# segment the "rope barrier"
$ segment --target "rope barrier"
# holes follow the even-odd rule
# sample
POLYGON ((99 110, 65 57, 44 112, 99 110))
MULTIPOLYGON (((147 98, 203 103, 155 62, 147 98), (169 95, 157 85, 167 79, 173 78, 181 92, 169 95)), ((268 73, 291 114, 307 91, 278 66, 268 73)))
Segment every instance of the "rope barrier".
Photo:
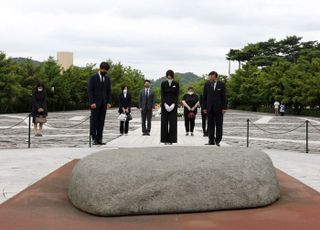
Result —
POLYGON ((314 128, 320 132, 320 129, 316 126, 320 126, 318 125, 311 124, 313 123, 309 121, 309 124, 314 128))
POLYGON ((305 125, 305 122, 304 122, 295 128, 288 131, 282 132, 272 132, 264 129, 258 126, 251 121, 249 120, 250 123, 257 128, 264 132, 266 132, 270 134, 286 134, 294 131, 305 125))
POLYGON ((57 126, 49 125, 50 127, 59 129, 62 128, 73 128, 78 126, 82 124, 87 121, 90 117, 91 116, 89 116, 84 119, 84 120, 77 124, 69 126, 57 126))
POLYGON ((29 113, 27 116, 17 123, 9 127, 5 128, 0 128, 0 130, 6 130, 11 129, 17 126, 26 120, 29 116, 29 113))

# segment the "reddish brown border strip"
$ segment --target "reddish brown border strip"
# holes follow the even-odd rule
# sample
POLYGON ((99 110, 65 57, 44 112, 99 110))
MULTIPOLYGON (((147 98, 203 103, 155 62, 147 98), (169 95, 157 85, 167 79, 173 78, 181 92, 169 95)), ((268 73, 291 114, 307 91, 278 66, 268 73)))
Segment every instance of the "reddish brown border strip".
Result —
POLYGON ((6 230, 23 229, 41 230, 48 229, 64 229, 62 230, 75 229, 79 230, 86 229, 126 229, 135 230, 150 229, 154 230, 161 229, 181 229, 185 230, 194 229, 262 229, 289 229, 293 230, 310 229, 320 229, 320 193, 319 193, 277 169, 277 176, 280 184, 281 194, 280 200, 273 204, 264 208, 222 211, 199 213, 181 214, 159 215, 130 216, 126 217, 99 217, 84 213, 76 209, 69 202, 67 196, 67 187, 70 173, 72 169, 77 161, 73 160, 12 198, 0 205, 0 229, 6 230))

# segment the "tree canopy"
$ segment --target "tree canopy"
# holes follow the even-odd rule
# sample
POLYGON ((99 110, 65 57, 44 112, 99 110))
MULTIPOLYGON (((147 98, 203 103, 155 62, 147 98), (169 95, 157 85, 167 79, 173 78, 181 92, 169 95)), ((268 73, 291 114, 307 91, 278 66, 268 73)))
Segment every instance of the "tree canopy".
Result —
POLYGON ((229 105, 233 108, 249 107, 253 110, 263 107, 270 107, 275 100, 282 101, 286 104, 288 108, 293 108, 297 114, 304 108, 319 108, 320 104, 320 44, 316 41, 301 42, 301 37, 292 36, 279 41, 271 39, 265 42, 260 42, 253 44, 249 44, 238 50, 231 49, 227 55, 227 59, 237 61, 242 63, 242 68, 239 68, 231 77, 227 85, 229 97, 229 105))

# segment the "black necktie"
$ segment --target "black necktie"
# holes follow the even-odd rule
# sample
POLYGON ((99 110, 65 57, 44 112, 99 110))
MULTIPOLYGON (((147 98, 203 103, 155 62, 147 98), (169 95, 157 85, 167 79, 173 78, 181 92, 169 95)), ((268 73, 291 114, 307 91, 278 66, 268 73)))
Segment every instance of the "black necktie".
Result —
POLYGON ((146 107, 148 104, 148 93, 149 95, 148 90, 147 88, 145 94, 146 98, 145 103, 146 101, 146 107))

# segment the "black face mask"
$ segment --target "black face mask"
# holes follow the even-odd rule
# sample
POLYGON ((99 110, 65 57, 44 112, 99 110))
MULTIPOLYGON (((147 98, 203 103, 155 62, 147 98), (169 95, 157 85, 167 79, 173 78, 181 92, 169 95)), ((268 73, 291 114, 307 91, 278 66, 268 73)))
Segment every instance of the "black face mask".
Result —
POLYGON ((107 72, 100 72, 101 76, 106 76, 107 72))

